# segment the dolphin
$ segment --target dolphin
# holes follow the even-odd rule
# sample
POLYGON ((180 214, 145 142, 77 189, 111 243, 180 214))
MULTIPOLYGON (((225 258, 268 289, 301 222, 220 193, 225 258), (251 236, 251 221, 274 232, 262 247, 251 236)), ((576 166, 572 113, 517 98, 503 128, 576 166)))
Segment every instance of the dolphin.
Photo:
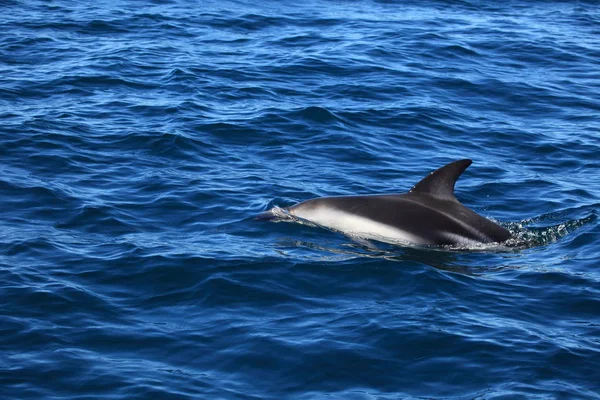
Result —
POLYGON ((458 178, 473 163, 469 158, 449 163, 428 175, 407 192, 398 194, 354 195, 316 198, 299 203, 286 209, 274 208, 259 215, 257 219, 280 220, 306 222, 361 239, 370 239, 393 244, 409 244, 425 246, 470 245, 505 241, 511 237, 511 232, 478 214, 461 204, 454 195, 454 187, 458 178))

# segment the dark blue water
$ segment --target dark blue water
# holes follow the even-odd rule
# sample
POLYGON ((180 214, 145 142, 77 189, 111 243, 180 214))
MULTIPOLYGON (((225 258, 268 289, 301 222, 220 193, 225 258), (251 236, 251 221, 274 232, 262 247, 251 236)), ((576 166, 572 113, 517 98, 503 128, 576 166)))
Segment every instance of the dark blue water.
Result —
POLYGON ((514 398, 600 398, 600 10, 594 2, 438 2, 336 1, 274 2, 97 1, 0 1, 0 301, 0 397, 8 399, 191 398, 279 399, 514 398), (255 215, 273 206, 287 206, 316 196, 403 192, 435 168, 462 157, 475 161, 458 182, 456 195, 464 204, 510 229, 521 244, 506 250, 450 251, 358 243, 339 233, 303 225, 254 221, 255 215))

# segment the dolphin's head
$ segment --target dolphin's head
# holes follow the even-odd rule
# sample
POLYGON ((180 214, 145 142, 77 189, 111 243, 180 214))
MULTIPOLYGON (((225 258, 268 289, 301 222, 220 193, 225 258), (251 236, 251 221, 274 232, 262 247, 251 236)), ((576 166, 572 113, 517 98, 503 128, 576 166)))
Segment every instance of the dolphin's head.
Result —
POLYGON ((288 209, 291 214, 296 217, 308 220, 311 220, 313 215, 322 207, 322 198, 317 198, 302 202, 292 206, 288 209))
POLYGON ((266 221, 271 221, 277 219, 277 217, 273 211, 273 209, 270 209, 259 214, 254 218, 255 220, 266 221))
POLYGON ((291 221, 295 219, 291 215, 289 208, 283 208, 276 206, 272 208, 257 215, 254 219, 256 220, 277 222, 284 221, 291 221))

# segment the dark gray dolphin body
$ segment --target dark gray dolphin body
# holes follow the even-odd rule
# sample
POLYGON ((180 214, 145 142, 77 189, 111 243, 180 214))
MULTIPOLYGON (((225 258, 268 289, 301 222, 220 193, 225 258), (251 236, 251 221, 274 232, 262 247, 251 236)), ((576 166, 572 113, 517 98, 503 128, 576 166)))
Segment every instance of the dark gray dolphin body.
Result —
POLYGON ((410 243, 420 245, 464 245, 505 241, 512 236, 506 229, 479 215, 461 204, 454 195, 454 186, 457 179, 473 161, 467 159, 453 162, 433 172, 418 183, 408 193, 375 195, 328 197, 312 199, 290 207, 288 211, 291 215, 318 225, 354 236, 391 243, 410 243))

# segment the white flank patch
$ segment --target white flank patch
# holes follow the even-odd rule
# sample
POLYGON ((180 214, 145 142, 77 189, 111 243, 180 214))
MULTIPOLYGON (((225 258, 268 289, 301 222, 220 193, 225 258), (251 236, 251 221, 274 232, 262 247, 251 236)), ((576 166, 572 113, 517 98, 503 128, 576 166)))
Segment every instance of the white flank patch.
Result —
POLYGON ((291 214, 297 217, 314 223, 320 226, 345 233, 349 235, 367 239, 371 239, 394 244, 394 243, 405 242, 418 244, 423 243, 422 239, 405 231, 359 216, 333 208, 321 207, 310 209, 301 208, 301 209, 290 210, 291 214))

